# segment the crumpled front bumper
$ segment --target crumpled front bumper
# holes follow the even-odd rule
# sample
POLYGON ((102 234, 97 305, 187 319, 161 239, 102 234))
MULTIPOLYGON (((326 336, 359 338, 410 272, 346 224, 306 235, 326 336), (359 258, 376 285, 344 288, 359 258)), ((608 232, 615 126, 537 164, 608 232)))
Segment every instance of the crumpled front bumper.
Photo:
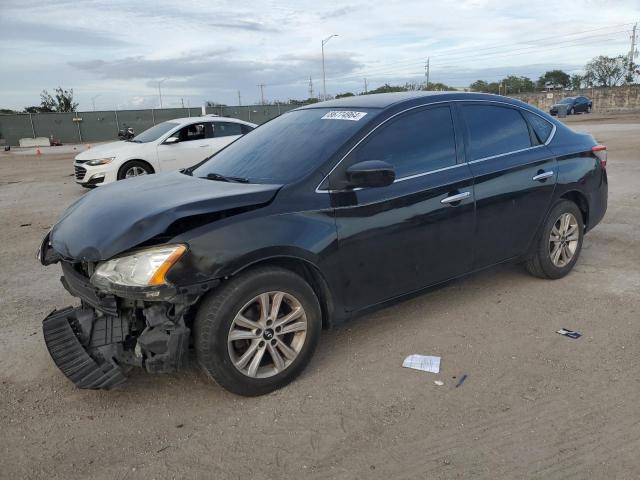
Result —
MULTIPOLYGON (((95 355, 100 353, 96 346, 97 344, 118 339, 104 337, 102 342, 98 338, 104 331, 93 330, 89 339, 84 335, 80 322, 87 319, 93 321, 93 318, 87 318, 92 312, 81 308, 68 307, 61 310, 55 310, 47 316, 43 322, 43 330, 46 346, 54 362, 67 378, 80 388, 89 389, 110 389, 126 381, 126 377, 122 368, 112 359, 100 358, 95 355), (90 346, 94 344, 94 356, 90 355, 84 345, 90 346), (85 345, 80 340, 84 336, 85 345)), ((109 335, 113 337, 114 330, 110 328, 109 335)))

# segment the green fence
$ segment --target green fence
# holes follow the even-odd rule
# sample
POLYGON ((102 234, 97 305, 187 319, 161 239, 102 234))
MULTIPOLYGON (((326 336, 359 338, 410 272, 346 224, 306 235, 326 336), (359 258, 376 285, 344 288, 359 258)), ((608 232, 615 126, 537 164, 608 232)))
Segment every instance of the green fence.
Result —
MULTIPOLYGON (((100 111, 68 113, 8 114, 0 114, 0 139, 4 139, 7 145, 18 146, 20 138, 51 137, 58 139, 63 143, 84 143, 115 140, 120 129, 131 126, 137 134, 158 123, 177 118, 201 116, 201 108, 166 108, 168 109, 100 111)), ((260 124, 296 107, 292 105, 254 105, 250 106, 234 106, 206 107, 207 114, 236 118, 260 124)))

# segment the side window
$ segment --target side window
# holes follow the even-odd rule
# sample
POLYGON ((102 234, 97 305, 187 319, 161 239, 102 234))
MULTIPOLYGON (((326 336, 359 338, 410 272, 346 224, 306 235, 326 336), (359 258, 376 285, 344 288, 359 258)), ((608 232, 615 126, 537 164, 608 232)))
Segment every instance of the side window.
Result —
POLYGON ((454 165, 456 161, 456 154, 454 130, 451 112, 448 106, 430 108, 405 114, 388 122, 373 132, 369 138, 355 150, 350 159, 350 164, 368 160, 382 160, 394 166, 396 170, 396 177, 400 178, 454 165))
POLYGON ((194 124, 186 126, 174 133, 171 137, 178 137, 180 142, 183 142, 195 140, 200 140, 205 138, 205 126, 203 122, 199 124, 194 124))
POLYGON ((241 131, 243 135, 248 133, 254 129, 253 127, 247 125, 241 124, 241 131))
POLYGON ((237 123, 229 122, 215 122, 214 127, 214 137, 220 137, 231 136, 242 135, 242 131, 241 124, 237 123))
POLYGON ((548 139, 553 129, 552 124, 538 115, 527 111, 522 111, 523 114, 533 129, 536 136, 540 144, 544 144, 548 139))
POLYGON ((517 109, 491 105, 476 105, 463 105, 463 115, 468 129, 471 154, 473 160, 499 155, 531 147, 531 139, 528 127, 523 117, 517 109))

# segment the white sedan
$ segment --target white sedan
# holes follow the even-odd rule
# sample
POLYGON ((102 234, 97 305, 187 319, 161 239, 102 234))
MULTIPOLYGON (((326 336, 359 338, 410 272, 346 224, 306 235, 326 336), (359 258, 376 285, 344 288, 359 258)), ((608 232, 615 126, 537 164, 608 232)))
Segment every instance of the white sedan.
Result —
POLYGON ((96 146, 76 155, 74 164, 76 183, 88 188, 135 176, 191 167, 218 151, 241 136, 254 129, 257 125, 233 118, 204 116, 170 120, 156 125, 127 141, 113 142, 96 146))

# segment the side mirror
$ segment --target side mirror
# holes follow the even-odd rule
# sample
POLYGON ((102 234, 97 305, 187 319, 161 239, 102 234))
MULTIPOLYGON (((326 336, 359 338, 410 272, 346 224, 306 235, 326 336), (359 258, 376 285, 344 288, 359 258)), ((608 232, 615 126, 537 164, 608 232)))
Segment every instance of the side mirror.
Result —
POLYGON ((172 137, 167 138, 163 143, 168 145, 177 143, 179 142, 179 138, 177 137, 172 136, 172 137))
POLYGON ((382 187, 390 185, 394 182, 396 177, 394 167, 386 162, 378 160, 371 160, 357 163, 349 167, 346 171, 348 184, 351 188, 382 187))

